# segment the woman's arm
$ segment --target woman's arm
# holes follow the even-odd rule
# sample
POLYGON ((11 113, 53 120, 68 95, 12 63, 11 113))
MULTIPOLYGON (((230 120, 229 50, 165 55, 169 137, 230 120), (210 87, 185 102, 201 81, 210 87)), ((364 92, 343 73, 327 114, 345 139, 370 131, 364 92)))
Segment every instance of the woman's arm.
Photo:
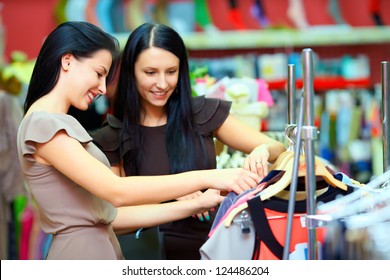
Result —
POLYGON ((113 222, 112 225, 117 234, 123 234, 135 231, 140 228, 156 226, 165 223, 182 219, 197 213, 203 212, 218 205, 223 199, 223 197, 219 195, 219 192, 214 190, 208 190, 201 195, 193 199, 159 204, 149 204, 136 206, 122 207, 118 208, 118 212, 117 216, 113 222))
POLYGON ((121 164, 117 165, 111 165, 111 169, 115 175, 116 174, 118 176, 124 177, 124 175, 125 173, 123 168, 121 164))
POLYGON ((230 114, 223 124, 215 131, 215 136, 224 144, 236 150, 249 154, 243 167, 249 170, 258 170, 262 166, 264 167, 264 171, 268 171, 266 167, 268 162, 274 162, 282 152, 286 150, 284 144, 271 138, 265 134, 245 124, 230 114))
POLYGON ((150 176, 142 176, 120 177, 114 174, 110 168, 106 166, 88 153, 78 141, 68 136, 65 131, 60 131, 48 142, 41 144, 37 144, 37 151, 35 156, 39 158, 55 168, 76 183, 95 195, 109 202, 117 207, 161 202, 176 198, 199 190, 210 188, 221 190, 233 191, 240 193, 245 190, 255 187, 259 181, 260 177, 244 169, 228 169, 196 171, 187 172, 174 175, 150 176))

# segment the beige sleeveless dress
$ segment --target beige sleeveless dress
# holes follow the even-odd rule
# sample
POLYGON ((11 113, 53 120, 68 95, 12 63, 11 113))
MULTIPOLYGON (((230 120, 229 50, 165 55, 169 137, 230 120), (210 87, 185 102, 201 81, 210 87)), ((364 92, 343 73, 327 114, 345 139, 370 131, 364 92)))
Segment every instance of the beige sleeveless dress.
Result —
MULTIPOLYGON (((105 155, 92 143, 92 139, 87 132, 75 118, 66 114, 52 114, 45 112, 34 112, 22 121, 19 128, 17 139, 18 152, 23 172, 31 192, 39 207, 41 227, 45 233, 53 234, 53 240, 46 259, 58 259, 62 260, 71 259, 103 260, 114 259, 124 259, 117 239, 111 225, 117 213, 117 209, 109 203, 95 196, 75 183, 51 166, 37 163, 32 156, 36 151, 36 143, 44 143, 50 140, 58 131, 63 130, 71 137, 78 140, 88 152, 109 167, 109 162, 105 155)), ((77 154, 74 159, 77 160, 77 154)))

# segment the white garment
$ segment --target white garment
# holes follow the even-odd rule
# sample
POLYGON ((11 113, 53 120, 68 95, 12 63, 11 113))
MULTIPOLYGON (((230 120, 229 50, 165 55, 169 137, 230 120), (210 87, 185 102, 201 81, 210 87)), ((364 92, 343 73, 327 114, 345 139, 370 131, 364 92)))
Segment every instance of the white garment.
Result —
POLYGON ((204 243, 200 249, 201 260, 252 260, 253 252, 255 245, 255 229, 251 220, 249 223, 249 233, 243 233, 241 227, 241 223, 239 218, 235 218, 232 223, 228 228, 222 223, 218 226, 208 240, 204 243))

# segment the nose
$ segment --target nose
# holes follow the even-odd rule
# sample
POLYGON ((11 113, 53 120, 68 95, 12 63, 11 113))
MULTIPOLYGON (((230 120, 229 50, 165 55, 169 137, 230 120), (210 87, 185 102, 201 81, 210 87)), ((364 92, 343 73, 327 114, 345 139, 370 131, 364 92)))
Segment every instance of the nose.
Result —
POLYGON ((166 78, 164 74, 162 74, 158 76, 158 79, 156 85, 159 89, 166 89, 168 85, 166 78))
POLYGON ((100 83, 98 87, 98 90, 101 95, 105 95, 107 90, 106 84, 106 80, 104 78, 100 83))

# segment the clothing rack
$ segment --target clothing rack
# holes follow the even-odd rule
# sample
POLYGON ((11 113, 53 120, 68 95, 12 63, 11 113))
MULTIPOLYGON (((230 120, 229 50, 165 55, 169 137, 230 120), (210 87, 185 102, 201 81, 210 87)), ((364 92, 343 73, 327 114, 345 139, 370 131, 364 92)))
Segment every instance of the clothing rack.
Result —
MULTIPOLYGON (((382 61, 381 66, 382 105, 382 122, 383 158, 383 167, 384 173, 368 183, 365 188, 348 195, 335 201, 326 203, 318 208, 325 213, 333 209, 337 206, 338 211, 330 215, 325 214, 312 216, 308 215, 306 217, 306 221, 312 224, 318 224, 326 225, 336 219, 350 215, 354 213, 361 213, 368 208, 372 208, 375 203, 381 203, 390 197, 390 193, 381 191, 389 189, 382 186, 389 186, 390 168, 389 164, 390 160, 390 153, 389 148, 390 134, 388 126, 388 122, 390 117, 389 106, 389 63, 386 61, 382 61), (361 197, 363 192, 372 192, 373 195, 362 200, 361 197), (378 190, 377 194, 374 190, 378 190)), ((377 219, 384 219, 384 215, 377 213, 377 219)), ((371 216, 367 221, 371 221, 372 224, 376 222, 371 216)), ((384 209, 383 204, 380 208, 384 209)), ((368 222, 364 225, 367 226, 368 222)), ((365 222, 364 218, 362 221, 365 222)))
MULTIPOLYGON (((303 141, 306 164, 306 173, 305 180, 307 199, 307 216, 315 215, 316 211, 316 200, 315 193, 316 189, 315 166, 314 167, 315 158, 314 141, 317 137, 317 129, 314 125, 314 105, 313 100, 314 96, 313 81, 313 54, 311 48, 307 48, 302 50, 303 78, 303 95, 300 99, 300 106, 298 123, 296 133, 296 143, 294 156, 293 175, 290 189, 290 193, 288 209, 288 215, 285 244, 283 254, 283 259, 288 259, 291 239, 292 221, 294 212, 299 162, 301 146, 301 137, 303 141), (303 121, 304 111, 305 109, 305 118, 303 121)), ((288 65, 288 88, 287 86, 289 104, 288 115, 288 121, 293 124, 295 120, 295 93, 295 74, 293 65, 288 65)), ((316 226, 309 223, 307 224, 308 232, 308 259, 313 260, 316 258, 316 226)))
POLYGON ((295 65, 293 64, 289 64, 288 67, 288 81, 287 85, 288 105, 288 123, 291 124, 296 124, 296 112, 295 108, 296 98, 296 84, 295 69, 295 65))
MULTIPOLYGON (((303 90, 306 112, 305 124, 302 128, 302 138, 304 142, 304 147, 306 163, 306 173, 305 180, 307 199, 307 215, 316 215, 316 198, 315 193, 316 189, 315 166, 315 155, 314 142, 317 138, 317 129, 314 125, 314 90, 313 83, 314 85, 313 74, 313 53, 311 49, 308 48, 303 50, 303 90)), ((315 226, 312 226, 309 222, 308 227, 308 259, 313 261, 316 257, 316 231, 315 226)))
POLYGON ((290 191, 288 207, 288 216, 287 221, 285 241, 285 245, 283 251, 283 259, 286 260, 289 258, 289 252, 291 240, 292 224, 294 212, 295 204, 295 197, 297 186, 298 169, 299 163, 301 140, 301 133, 303 109, 303 102, 301 97, 300 102, 299 118, 298 125, 296 124, 295 113, 296 90, 295 81, 295 65, 290 64, 288 67, 288 84, 287 88, 288 100, 288 124, 286 125, 286 129, 294 129, 296 135, 295 136, 296 140, 294 141, 294 145, 293 149, 295 153, 294 154, 293 173, 290 187, 290 191))

